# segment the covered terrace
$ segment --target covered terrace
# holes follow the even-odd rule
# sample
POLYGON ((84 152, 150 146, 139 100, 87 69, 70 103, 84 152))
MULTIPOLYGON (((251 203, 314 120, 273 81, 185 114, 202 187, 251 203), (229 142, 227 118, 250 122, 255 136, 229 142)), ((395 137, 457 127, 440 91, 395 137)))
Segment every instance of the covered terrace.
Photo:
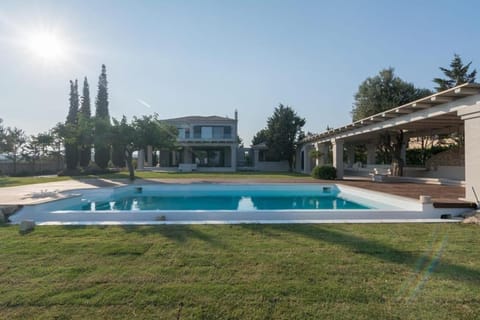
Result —
POLYGON ((347 168, 351 168, 355 163, 355 146, 364 145, 366 149, 366 166, 376 166, 376 153, 380 140, 380 135, 394 137, 399 131, 403 132, 403 137, 401 155, 404 164, 407 145, 410 138, 460 132, 464 137, 464 164, 465 196, 466 200, 478 203, 477 193, 480 197, 480 84, 472 83, 467 83, 432 95, 379 113, 344 126, 306 137, 299 145, 297 149, 297 171, 310 173, 315 165, 332 164, 337 170, 337 178, 342 179, 347 168), (314 159, 310 155, 311 150, 318 150, 320 155, 314 159), (344 151, 346 155, 346 164, 344 160, 344 151))

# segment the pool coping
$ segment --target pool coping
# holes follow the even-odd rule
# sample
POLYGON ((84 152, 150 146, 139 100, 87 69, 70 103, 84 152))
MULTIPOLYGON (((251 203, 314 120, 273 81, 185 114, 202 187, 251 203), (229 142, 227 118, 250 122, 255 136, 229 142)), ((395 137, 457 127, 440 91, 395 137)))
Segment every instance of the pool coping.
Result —
MULTIPOLYGON (((39 221, 38 225, 60 224, 65 225, 151 225, 162 224, 166 225, 173 224, 242 224, 246 223, 257 224, 286 223, 396 223, 417 222, 422 223, 445 222, 449 219, 439 219, 442 213, 449 213, 452 217, 460 212, 451 209, 443 210, 433 208, 433 204, 420 204, 418 200, 391 194, 345 185, 340 182, 334 181, 328 183, 316 183, 319 185, 334 184, 341 190, 347 190, 362 194, 368 194, 368 198, 377 196, 384 197, 410 205, 409 209, 403 210, 394 209, 392 210, 386 209, 374 210, 376 215, 384 214, 380 219, 375 217, 362 219, 360 215, 373 212, 371 211, 362 213, 362 210, 349 211, 343 210, 337 210, 336 212, 344 214, 344 218, 338 219, 330 219, 324 216, 329 213, 328 210, 315 212, 317 217, 308 218, 301 215, 296 219, 291 219, 288 215, 295 216, 294 210, 287 210, 283 212, 276 210, 262 211, 266 216, 281 213, 278 219, 262 219, 254 218, 242 219, 241 214, 235 219, 231 219, 226 215, 226 210, 217 212, 213 211, 208 211, 210 218, 206 220, 201 217, 197 219, 189 219, 186 217, 182 220, 173 220, 161 221, 151 217, 143 220, 141 216, 139 221, 129 220, 130 217, 123 218, 120 213, 117 220, 110 220, 104 215, 115 214, 115 212, 105 212, 102 220, 89 220, 88 217, 78 218, 78 221, 57 221, 52 217, 52 221, 39 221), (405 214, 405 218, 394 218, 394 215, 401 215, 405 214), (222 217, 223 214, 223 220, 215 219, 215 216, 222 217), (412 217, 411 215, 421 215, 418 217, 412 217)), ((222 182, 208 182, 209 185, 224 184, 259 185, 265 182, 222 182)), ((66 191, 63 193, 70 193, 70 197, 76 197, 83 191, 93 191, 89 188, 66 191)), ((147 186, 152 183, 140 184, 133 184, 109 187, 111 189, 147 186)), ((34 216, 37 205, 28 205, 24 210, 31 211, 30 215, 34 216)), ((295 185, 300 183, 276 182, 270 182, 266 184, 277 185, 295 185)), ((142 213, 155 214, 159 216, 168 212, 156 211, 146 211, 142 213)), ((12 223, 19 223, 20 219, 15 219, 12 223)), ((56 199, 51 202, 67 199, 62 199, 56 199)), ((450 222, 457 222, 460 220, 454 220, 450 222)), ((301 214, 309 214, 306 211, 301 214)), ((163 185, 172 183, 161 183, 163 185)), ((187 214, 193 212, 191 209, 187 214)), ((176 183, 184 185, 186 183, 176 183)), ((86 215, 91 214, 86 211, 86 215)))

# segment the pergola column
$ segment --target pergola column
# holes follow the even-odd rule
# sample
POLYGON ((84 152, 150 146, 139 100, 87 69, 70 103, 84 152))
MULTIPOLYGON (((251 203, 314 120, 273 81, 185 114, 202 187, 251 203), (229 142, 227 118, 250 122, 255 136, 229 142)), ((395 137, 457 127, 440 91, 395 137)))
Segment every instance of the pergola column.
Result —
POLYGON ((344 174, 343 152, 343 147, 344 143, 343 140, 337 139, 332 139, 331 141, 332 145, 333 161, 333 165, 336 169, 337 173, 337 179, 342 179, 344 174))
POLYGON ((372 143, 368 143, 367 145, 366 143, 367 153, 367 165, 374 165, 376 161, 376 148, 377 148, 376 144, 372 143))
POLYGON ((305 144, 303 148, 304 154, 304 173, 305 173, 309 174, 311 171, 311 160, 310 151, 311 151, 313 147, 312 144, 305 144))
POLYGON ((151 167, 153 166, 153 149, 151 145, 148 145, 147 148, 147 161, 146 166, 151 167))
POLYGON ((480 136, 480 104, 476 104, 464 108, 458 111, 458 114, 464 122, 465 153, 465 196, 466 200, 478 203, 480 195, 480 150, 479 146, 480 136))
POLYGON ((145 157, 144 150, 142 149, 138 151, 137 164, 137 169, 142 170, 144 169, 145 165, 145 157))
POLYGON ((237 157, 237 147, 235 146, 231 146, 231 167, 233 171, 236 171, 237 157))
POLYGON ((325 165, 329 163, 329 145, 326 143, 320 143, 318 149, 320 151, 321 155, 319 159, 318 160, 318 165, 320 166, 325 165))

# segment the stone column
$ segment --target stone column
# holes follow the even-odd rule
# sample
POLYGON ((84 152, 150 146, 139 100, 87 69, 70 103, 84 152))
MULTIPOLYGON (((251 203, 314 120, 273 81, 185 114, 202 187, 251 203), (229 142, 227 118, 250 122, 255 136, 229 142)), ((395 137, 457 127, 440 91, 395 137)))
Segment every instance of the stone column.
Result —
POLYGON ((145 166, 145 161, 144 150, 142 149, 138 151, 137 164, 137 169, 139 170, 143 170, 145 166))
POLYGON ((147 161, 146 166, 151 167, 153 166, 153 150, 152 146, 148 145, 147 148, 147 161))
POLYGON ((304 173, 309 174, 310 174, 311 170, 312 170, 311 165, 311 159, 310 152, 312 149, 312 145, 310 144, 305 144, 304 147, 304 173))
POLYGON ((332 139, 331 141, 332 145, 333 159, 333 165, 336 169, 337 173, 337 179, 343 179, 344 172, 343 153, 343 147, 344 143, 343 140, 336 139, 332 139))
POLYGON ((369 143, 366 145, 367 151, 367 165, 374 165, 376 161, 376 151, 377 145, 373 143, 369 143))
POLYGON ((259 163, 259 151, 258 149, 254 149, 253 166, 254 168, 257 167, 258 161, 259 163))
POLYGON ((319 157, 318 165, 320 166, 325 165, 329 163, 329 146, 327 143, 323 143, 319 145, 319 150, 322 154, 320 158, 319 157))
POLYGON ((237 147, 236 145, 232 145, 230 149, 231 149, 231 167, 234 172, 236 171, 237 157, 237 147))
POLYGON ((172 155, 171 153, 172 166, 177 166, 176 151, 174 150, 171 151, 172 155))
POLYGON ((461 109, 457 112, 458 114, 464 122, 465 153, 465 198, 466 200, 478 203, 480 199, 480 149, 479 145, 480 137, 480 104, 476 104, 461 109))

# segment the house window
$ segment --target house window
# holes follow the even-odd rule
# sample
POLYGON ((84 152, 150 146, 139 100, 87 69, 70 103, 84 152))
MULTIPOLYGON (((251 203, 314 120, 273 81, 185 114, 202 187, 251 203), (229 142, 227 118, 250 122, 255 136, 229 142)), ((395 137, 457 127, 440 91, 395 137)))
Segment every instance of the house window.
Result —
POLYGON ((232 137, 232 127, 228 126, 225 126, 224 129, 224 138, 227 139, 231 139, 232 137))
POLYGON ((203 127, 199 126, 195 126, 194 129, 194 139, 200 139, 201 137, 201 128, 203 127))
POLYGON ((183 128, 178 128, 178 138, 181 139, 185 139, 185 129, 183 128))
POLYGON ((204 139, 212 139, 213 129, 212 127, 201 127, 201 138, 204 139))
POLYGON ((216 139, 223 139, 224 137, 224 127, 219 126, 217 127, 213 127, 213 137, 216 139))

